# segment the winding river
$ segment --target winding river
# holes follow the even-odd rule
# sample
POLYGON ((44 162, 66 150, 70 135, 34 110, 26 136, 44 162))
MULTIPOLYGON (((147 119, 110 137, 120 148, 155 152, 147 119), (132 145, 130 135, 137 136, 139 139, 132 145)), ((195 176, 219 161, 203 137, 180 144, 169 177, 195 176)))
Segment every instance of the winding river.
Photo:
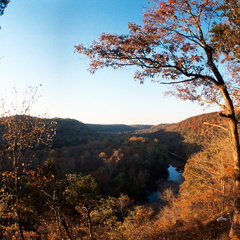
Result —
POLYGON ((170 160, 169 158, 169 163, 170 165, 168 169, 169 173, 169 176, 167 180, 163 180, 161 179, 156 183, 158 186, 158 190, 150 193, 147 199, 149 203, 155 203, 153 202, 159 203, 163 203, 161 199, 160 198, 160 194, 165 190, 168 188, 176 189, 183 181, 182 174, 184 167, 185 164, 181 161, 171 158, 170 160))

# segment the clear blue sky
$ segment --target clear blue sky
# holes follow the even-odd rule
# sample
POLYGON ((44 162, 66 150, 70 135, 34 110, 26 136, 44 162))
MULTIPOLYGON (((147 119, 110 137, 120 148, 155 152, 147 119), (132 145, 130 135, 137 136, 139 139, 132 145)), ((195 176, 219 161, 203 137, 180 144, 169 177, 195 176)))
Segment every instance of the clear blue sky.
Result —
POLYGON ((40 89, 42 97, 32 110, 32 115, 45 114, 51 117, 73 118, 85 123, 114 124, 155 124, 177 122, 194 115, 202 114, 203 110, 200 106, 171 97, 164 97, 163 92, 167 88, 156 83, 147 82, 142 85, 133 80, 133 70, 119 70, 103 69, 92 76, 87 70, 88 59, 74 52, 74 46, 81 43, 90 44, 93 40, 97 40, 102 32, 113 33, 127 33, 127 22, 141 23, 144 9, 148 4, 148 0, 40 0, 12 0, 0 20, 0 63, 1 83, 0 92, 11 89, 15 87, 23 92, 27 86, 43 85, 40 89))

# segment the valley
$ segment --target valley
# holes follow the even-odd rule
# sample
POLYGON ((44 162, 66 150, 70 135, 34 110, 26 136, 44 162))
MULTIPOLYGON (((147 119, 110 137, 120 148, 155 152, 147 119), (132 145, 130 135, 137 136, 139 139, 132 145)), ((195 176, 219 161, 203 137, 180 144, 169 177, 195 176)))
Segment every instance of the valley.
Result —
MULTIPOLYGON (((232 166, 229 161, 230 152, 223 149, 230 149, 224 133, 210 124, 224 124, 217 113, 211 113, 193 117, 175 124, 161 124, 156 126, 146 125, 99 125, 85 124, 73 119, 43 119, 27 116, 16 116, 1 119, 1 153, 0 160, 1 182, 1 231, 2 237, 14 230, 16 225, 12 223, 12 214, 16 211, 20 212, 21 223, 26 235, 31 234, 37 238, 46 234, 46 239, 55 239, 60 234, 74 240, 80 234, 83 239, 89 239, 89 222, 91 222, 92 233, 102 239, 108 239, 110 233, 116 239, 122 239, 122 234, 127 234, 129 228, 134 229, 145 228, 150 237, 157 229, 159 236, 173 236, 178 239, 175 235, 164 230, 164 226, 170 231, 177 227, 180 221, 184 222, 178 231, 185 234, 186 228, 190 229, 189 236, 193 236, 195 227, 194 222, 201 216, 212 221, 221 208, 221 215, 231 206, 231 182, 232 166), (196 213, 193 220, 191 215, 193 205, 196 213), (211 209, 212 215, 205 213, 211 209), (159 227, 159 222, 167 224, 159 227), (50 230, 57 227, 57 231, 50 230), (218 144, 221 138, 222 145, 218 144), (14 205, 17 200, 19 205, 14 205), (213 193, 212 188, 217 189, 213 193), (205 207, 201 208, 203 202, 205 207)), ((209 229, 205 236, 212 233, 213 229, 209 229)), ((205 227, 205 223, 201 223, 199 227, 205 227)), ((230 227, 226 224, 226 230, 230 227)))

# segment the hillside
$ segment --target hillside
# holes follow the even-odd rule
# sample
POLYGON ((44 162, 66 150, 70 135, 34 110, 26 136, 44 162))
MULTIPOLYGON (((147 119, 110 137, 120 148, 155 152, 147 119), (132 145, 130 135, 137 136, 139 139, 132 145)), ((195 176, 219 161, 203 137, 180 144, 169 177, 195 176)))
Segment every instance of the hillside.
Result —
POLYGON ((170 152, 177 154, 184 158, 188 158, 192 154, 201 150, 202 146, 207 143, 212 137, 225 132, 220 126, 225 127, 225 123, 223 118, 219 116, 218 112, 214 112, 191 117, 177 123, 153 125, 135 125, 113 124, 85 124, 79 121, 72 119, 49 119, 57 122, 57 133, 53 140, 53 148, 65 146, 78 146, 76 145, 87 143, 88 140, 98 139, 102 137, 101 134, 121 136, 138 135, 153 139, 158 139, 160 143, 165 145, 166 149, 170 152))
POLYGON ((148 129, 152 127, 154 125, 133 125, 115 124, 86 124, 89 128, 97 132, 102 133, 119 133, 117 134, 123 133, 146 129, 148 129))
MULTIPOLYGON (((77 120, 56 118, 52 119, 45 119, 49 123, 53 121, 57 122, 56 129, 56 134, 53 139, 52 148, 60 148, 64 146, 77 146, 103 137, 102 134, 106 135, 110 137, 111 135, 116 137, 121 135, 122 137, 132 135, 140 135, 152 139, 158 139, 160 143, 165 145, 166 149, 171 152, 175 153, 185 158, 189 157, 193 153, 199 151, 203 145, 209 141, 211 137, 224 131, 216 125, 224 126, 223 119, 216 113, 208 113, 186 119, 178 123, 153 125, 135 125, 113 124, 108 125, 98 124, 85 124, 77 120)), ((37 118, 32 118, 35 122, 37 118)), ((5 121, 1 118, 1 122, 5 121)))
POLYGON ((105 134, 122 135, 120 136, 129 135, 138 135, 152 139, 158 139, 161 145, 162 143, 168 151, 178 155, 185 159, 194 153, 200 151, 203 145, 209 141, 211 137, 217 134, 222 131, 219 127, 215 127, 218 125, 224 126, 222 118, 216 113, 209 113, 202 115, 191 117, 182 121, 177 123, 153 125, 128 125, 114 124, 110 125, 90 124, 86 124, 90 129, 98 133, 105 134))
POLYGON ((88 139, 96 138, 98 134, 93 130, 83 123, 77 120, 71 119, 66 119, 56 118, 54 119, 50 119, 47 121, 53 121, 57 122, 56 129, 56 134, 53 139, 53 148, 67 146, 76 146, 80 144, 86 143, 88 139))
POLYGON ((161 143, 165 145, 170 152, 173 152, 185 158, 187 158, 192 154, 201 150, 202 146, 208 143, 210 139, 218 134, 225 134, 226 131, 222 129, 227 126, 225 122, 224 123, 224 118, 220 117, 217 112, 212 112, 214 113, 209 113, 191 117, 180 122, 171 124, 160 124, 144 130, 136 131, 136 133, 141 135, 146 136, 153 138, 157 138, 161 143))
POLYGON ((3 153, 0 158, 1 196, 2 201, 0 205, 4 219, 0 231, 0 238, 4 239, 5 232, 10 236, 9 225, 13 230, 16 222, 12 220, 15 203, 12 199, 19 197, 19 202, 24 218, 22 222, 27 235, 36 239, 47 235, 46 239, 57 239, 56 235, 51 235, 57 227, 56 216, 60 213, 65 218, 58 223, 70 227, 65 232, 78 237, 80 227, 84 236, 88 236, 88 224, 90 215, 96 236, 111 234, 111 239, 136 239, 134 233, 145 239, 220 239, 221 235, 227 232, 231 222, 217 223, 216 218, 223 215, 218 210, 223 209, 227 213, 232 205, 231 174, 233 173, 229 143, 226 137, 217 137, 217 141, 208 142, 212 136, 221 135, 221 129, 215 125, 225 126, 217 113, 211 113, 189 118, 176 124, 162 124, 155 126, 144 126, 106 125, 102 127, 102 132, 74 119, 44 119, 27 116, 14 116, 10 118, 2 118, 0 126, 3 153), (183 175, 184 181, 179 190, 177 195, 169 188, 160 196, 167 206, 147 202, 149 194, 161 189, 159 184, 169 179, 169 153, 174 153, 187 159, 192 153, 197 153, 188 159, 183 175), (54 129, 56 125, 56 134, 53 138, 53 144, 47 147, 41 143, 50 135, 50 140, 54 129), (209 146, 203 151, 199 151, 206 142, 209 146), (221 204, 226 200, 226 208, 221 204), (13 179, 16 185, 12 187, 13 179), (90 212, 86 212, 87 206, 90 212))

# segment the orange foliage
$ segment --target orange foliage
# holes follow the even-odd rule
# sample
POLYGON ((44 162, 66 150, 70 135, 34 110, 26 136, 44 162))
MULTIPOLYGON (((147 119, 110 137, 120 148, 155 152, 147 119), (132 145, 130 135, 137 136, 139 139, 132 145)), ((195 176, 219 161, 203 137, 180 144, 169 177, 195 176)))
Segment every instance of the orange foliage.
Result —
POLYGON ((134 136, 130 138, 129 137, 129 141, 135 141, 144 142, 147 140, 145 138, 141 137, 134 136))

